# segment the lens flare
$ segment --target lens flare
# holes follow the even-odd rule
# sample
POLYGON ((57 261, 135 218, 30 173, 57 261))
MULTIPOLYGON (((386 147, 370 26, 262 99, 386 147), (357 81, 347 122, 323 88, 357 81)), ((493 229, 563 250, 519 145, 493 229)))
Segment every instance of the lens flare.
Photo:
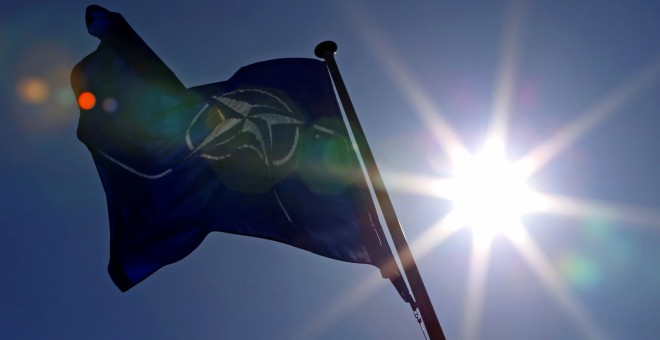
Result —
POLYGON ((94 95, 90 92, 82 92, 78 98, 78 104, 81 109, 86 110, 90 110, 94 107, 96 103, 96 99, 94 95))
POLYGON ((114 113, 118 108, 118 103, 116 99, 109 97, 102 101, 102 106, 104 110, 105 111, 109 113, 114 113))
POLYGON ((598 265, 586 257, 574 253, 570 253, 561 257, 558 264, 560 271, 566 278, 571 285, 577 288, 585 290, 594 287, 600 279, 601 275, 601 270, 598 265))
POLYGON ((47 100, 50 93, 50 90, 49 86, 43 79, 35 77, 26 77, 19 81, 17 87, 17 91, 20 99, 29 104, 42 104, 47 100))

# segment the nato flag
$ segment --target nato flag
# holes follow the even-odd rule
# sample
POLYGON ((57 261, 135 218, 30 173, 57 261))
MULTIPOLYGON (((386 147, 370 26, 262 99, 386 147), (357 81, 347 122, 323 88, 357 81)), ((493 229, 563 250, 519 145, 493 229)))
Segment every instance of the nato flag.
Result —
POLYGON ((392 268, 393 258, 365 185, 365 178, 347 134, 325 63, 314 59, 276 59, 245 66, 226 81, 186 89, 172 72, 133 30, 121 15, 97 6, 89 6, 86 14, 87 30, 101 41, 97 49, 74 67, 71 78, 73 89, 81 107, 78 136, 91 152, 106 194, 111 235, 109 273, 116 285, 126 291, 162 267, 180 260, 192 252, 212 230, 275 240, 334 259, 377 265, 385 277, 396 278, 399 272, 392 268))

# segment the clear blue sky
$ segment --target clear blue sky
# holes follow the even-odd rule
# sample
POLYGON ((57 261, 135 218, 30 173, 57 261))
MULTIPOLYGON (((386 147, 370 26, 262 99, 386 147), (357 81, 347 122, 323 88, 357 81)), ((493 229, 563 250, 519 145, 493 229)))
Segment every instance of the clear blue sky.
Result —
MULTIPOLYGON (((660 3, 651 0, 619 1, 471 1, 455 2, 433 1, 233 1, 215 2, 190 0, 153 2, 117 1, 97 3, 123 15, 188 87, 226 79, 243 64, 280 57, 312 57, 315 44, 330 38, 339 44, 337 60, 409 240, 414 243, 451 209, 448 201, 402 190, 402 175, 447 176, 449 161, 425 116, 443 118, 470 149, 476 152, 490 123, 497 93, 509 93, 508 142, 510 157, 522 157, 550 140, 567 142, 530 180, 537 190, 575 200, 555 213, 528 214, 523 220, 535 251, 522 251, 503 236, 493 242, 484 281, 475 280, 471 232, 464 228, 425 251, 412 249, 440 320, 449 339, 580 339, 598 335, 619 339, 655 339, 660 333, 660 181, 658 177, 660 149, 660 3), (475 282, 484 283, 480 298, 469 294, 475 282)), ((59 1, 57 5, 28 0, 0 6, 0 199, 0 338, 321 339, 417 339, 423 337, 408 307, 386 280, 370 280, 379 273, 371 266, 338 262, 271 241, 214 233, 187 259, 165 268, 124 294, 114 287, 106 271, 109 249, 108 221, 104 194, 90 155, 75 136, 78 114, 67 79, 72 66, 98 46, 98 40, 87 34, 84 21, 85 1, 59 1)))

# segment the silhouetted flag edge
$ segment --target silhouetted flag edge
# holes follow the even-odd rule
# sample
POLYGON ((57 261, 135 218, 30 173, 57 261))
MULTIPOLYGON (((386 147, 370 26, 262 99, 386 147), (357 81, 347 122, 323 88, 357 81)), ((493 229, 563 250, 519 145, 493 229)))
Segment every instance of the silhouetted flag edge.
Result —
MULTIPOLYGON (((210 231, 220 231, 275 240, 328 257, 351 262, 377 265, 386 277, 398 278, 398 270, 392 269, 393 257, 385 239, 371 199, 364 185, 365 180, 347 136, 328 73, 322 61, 302 58, 271 60, 243 67, 229 80, 186 90, 174 74, 152 51, 119 14, 110 12, 98 6, 89 6, 85 17, 90 33, 102 39, 99 48, 76 65, 72 73, 72 86, 77 97, 86 90, 96 95, 98 104, 92 110, 81 110, 78 135, 91 151, 106 193, 111 231, 111 242, 109 272, 116 285, 124 292, 162 267, 185 257, 196 248, 210 231), (189 121, 213 118, 213 110, 232 113, 231 119, 251 120, 249 115, 242 118, 237 101, 260 100, 259 96, 282 113, 268 128, 289 123, 299 129, 300 150, 294 150, 297 164, 314 165, 300 158, 315 150, 314 138, 327 139, 336 148, 344 143, 347 151, 342 157, 351 167, 342 174, 349 177, 348 184, 339 194, 324 195, 308 185, 310 180, 295 169, 286 169, 270 184, 268 177, 256 188, 227 188, 235 182, 221 181, 218 177, 235 178, 240 171, 231 165, 212 165, 216 144, 205 142, 221 124, 199 129, 189 121), (304 233, 319 227, 330 243, 304 233), (340 249, 331 248, 336 234, 347 234, 340 249), (307 208, 298 209, 288 204, 292 201, 307 208), (251 88, 256 97, 244 96, 251 88), (138 97, 137 103, 129 101, 138 97)), ((233 154, 220 160, 250 156, 233 154)))

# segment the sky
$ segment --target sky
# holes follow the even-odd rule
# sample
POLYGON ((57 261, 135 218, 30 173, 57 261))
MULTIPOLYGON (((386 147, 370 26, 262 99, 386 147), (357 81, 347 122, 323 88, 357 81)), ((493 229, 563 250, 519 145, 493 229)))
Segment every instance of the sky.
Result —
MULTIPOLYGON (((613 1, 286 1, 184 1, 117 1, 97 3, 121 14, 188 87, 226 79, 244 64, 281 57, 311 57, 317 43, 333 39, 339 46, 336 59, 447 338, 452 339, 655 339, 660 333, 660 182, 657 177, 660 155, 660 2, 648 0, 613 1), (452 175, 452 148, 459 144, 476 154, 493 131, 503 133, 508 158, 529 160, 534 169, 527 184, 544 196, 544 207, 523 215, 521 233, 496 235, 483 247, 472 228, 447 228, 446 218, 454 206, 433 183, 452 175)), ((190 256, 156 273, 126 293, 121 293, 108 277, 109 231, 105 197, 90 154, 76 138, 78 111, 68 78, 73 66, 98 46, 98 40, 86 32, 84 17, 87 2, 58 0, 57 5, 28 0, 0 5, 0 185, 0 337, 20 339, 67 338, 266 339, 423 339, 422 333, 409 307, 373 266, 339 262, 272 241, 218 233, 211 234, 190 256)))

